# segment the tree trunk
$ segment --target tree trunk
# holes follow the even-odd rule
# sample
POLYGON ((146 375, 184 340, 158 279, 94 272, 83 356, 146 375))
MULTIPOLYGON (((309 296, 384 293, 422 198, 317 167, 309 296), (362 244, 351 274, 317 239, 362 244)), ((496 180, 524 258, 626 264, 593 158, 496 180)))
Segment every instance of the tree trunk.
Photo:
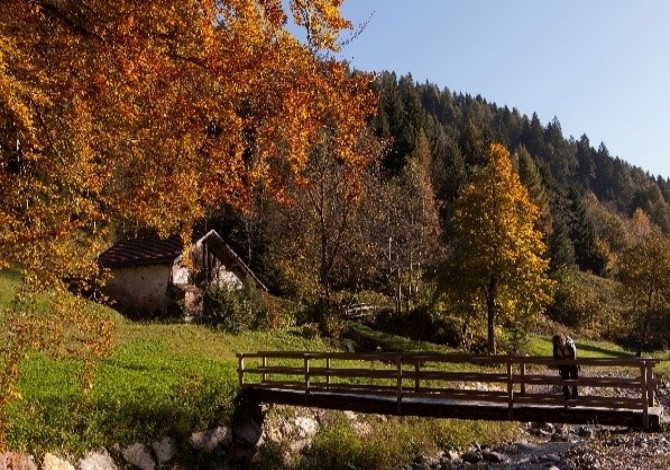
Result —
POLYGON ((487 312, 487 342, 489 354, 495 355, 497 353, 496 349, 495 332, 495 321, 496 317, 495 312, 495 300, 497 292, 497 282, 495 276, 491 276, 487 290, 486 300, 487 312))
POLYGON ((651 314, 648 311, 644 319, 641 333, 640 338, 637 354, 638 357, 641 357, 646 341, 650 319, 651 314))

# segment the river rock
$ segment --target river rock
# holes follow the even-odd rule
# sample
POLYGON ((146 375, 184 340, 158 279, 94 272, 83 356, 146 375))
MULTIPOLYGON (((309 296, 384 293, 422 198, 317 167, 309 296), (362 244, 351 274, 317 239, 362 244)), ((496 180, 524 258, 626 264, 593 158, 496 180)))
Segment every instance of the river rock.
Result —
POLYGON ((501 453, 493 451, 485 451, 482 456, 484 460, 488 462, 495 463, 506 463, 510 462, 510 458, 507 456, 501 453))
POLYGON ((77 463, 76 468, 79 470, 118 470, 118 467, 107 450, 103 448, 101 450, 89 452, 81 459, 77 463))
POLYGON ((141 470, 154 470, 156 466, 156 463, 145 445, 138 443, 129 446, 122 450, 122 455, 125 461, 135 467, 141 470))
POLYGON ((319 425, 316 419, 309 417, 303 416, 299 416, 301 417, 296 417, 294 421, 299 435, 302 438, 306 438, 314 436, 319 430, 319 425))
POLYGON ((31 455, 15 452, 7 452, 0 454, 0 470, 37 470, 37 467, 32 456, 31 455))
POLYGON ((229 446, 232 442, 232 430, 226 426, 221 426, 216 428, 204 431, 193 433, 190 438, 190 442, 193 448, 207 453, 211 453, 220 447, 229 446))
POLYGON ((461 455, 461 459, 466 462, 472 464, 476 464, 482 460, 482 454, 478 451, 468 451, 470 452, 466 452, 461 455))
POLYGON ((581 426, 578 431, 578 435, 581 437, 585 438, 589 438, 593 437, 594 433, 593 429, 586 426, 581 426))
POLYGON ((256 445, 261 437, 262 433, 262 429, 255 420, 251 419, 244 424, 235 429, 235 434, 242 442, 253 445, 256 445))
POLYGON ((176 443, 174 439, 166 436, 159 441, 154 442, 152 446, 158 460, 158 463, 162 465, 168 463, 173 460, 176 454, 176 443))
POLYGON ((75 470, 73 465, 67 461, 60 458, 50 453, 46 453, 44 456, 42 466, 42 470, 75 470))

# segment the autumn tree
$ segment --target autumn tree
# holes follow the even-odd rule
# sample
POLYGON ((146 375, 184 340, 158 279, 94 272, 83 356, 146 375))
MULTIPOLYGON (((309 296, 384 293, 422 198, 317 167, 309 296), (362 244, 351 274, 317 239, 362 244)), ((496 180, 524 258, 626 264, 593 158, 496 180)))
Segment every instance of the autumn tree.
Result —
POLYGON ((538 208, 530 202, 528 194, 512 166, 508 150, 500 144, 491 144, 485 154, 485 165, 476 172, 457 200, 453 218, 451 255, 445 268, 445 275, 441 281, 441 287, 466 314, 475 315, 472 320, 477 321, 476 315, 484 314, 488 351, 494 355, 497 351, 496 331, 500 327, 507 327, 515 347, 528 323, 543 307, 549 299, 551 283, 544 275, 549 263, 543 256, 546 248, 542 240, 542 234, 535 228, 539 214, 538 208))
MULTIPOLYGON (((334 288, 340 288, 348 282, 356 264, 351 257, 363 256, 359 226, 361 204, 367 195, 367 181, 357 180, 355 168, 338 158, 330 135, 324 132, 318 142, 312 147, 307 165, 301 174, 304 179, 287 188, 286 195, 290 203, 275 206, 275 214, 270 222, 271 240, 275 261, 286 278, 311 301, 318 299, 327 303, 334 288)), ((380 148, 375 139, 362 132, 358 139, 359 155, 365 155, 368 168, 381 156, 380 148)), ((366 180, 372 175, 367 168, 366 180)))
POLYGON ((667 347, 670 341, 670 242, 657 227, 652 226, 647 215, 638 209, 634 215, 633 224, 636 240, 622 255, 618 267, 618 279, 621 283, 620 294, 627 307, 628 328, 638 343, 638 354, 641 354, 645 347, 652 342, 659 347, 667 347))
POLYGON ((51 326, 35 323, 30 294, 39 291, 63 294, 68 287, 84 291, 98 275, 95 257, 119 227, 156 230, 162 236, 178 232, 188 242, 194 223, 222 203, 243 208, 258 187, 279 200, 284 197, 284 188, 302 172, 311 146, 324 127, 329 129, 336 156, 354 169, 363 163, 353 143, 375 105, 367 75, 349 73, 346 65, 332 58, 339 32, 350 25, 340 14, 340 0, 274 0, 170 0, 163 2, 138 2, 134 0, 4 0, 0 2, 0 266, 11 265, 23 270, 26 285, 9 322, 11 343, 0 337, 0 449, 3 445, 1 408, 9 397, 22 345, 36 341, 20 340, 25 332, 46 331, 63 323, 84 331, 82 348, 94 355, 104 349, 100 321, 84 314, 81 305, 74 308, 54 300, 51 326), (307 43, 301 43, 287 30, 287 16, 306 31, 307 43))
POLYGON ((384 239, 378 241, 387 271, 387 286, 394 295, 397 311, 411 308, 417 299, 425 267, 430 261, 435 259, 438 250, 439 222, 438 207, 431 179, 432 167, 432 159, 428 142, 424 132, 420 128, 414 151, 409 155, 405 166, 400 174, 385 184, 385 191, 380 199, 383 205, 379 210, 382 220, 378 227, 378 236, 384 239))

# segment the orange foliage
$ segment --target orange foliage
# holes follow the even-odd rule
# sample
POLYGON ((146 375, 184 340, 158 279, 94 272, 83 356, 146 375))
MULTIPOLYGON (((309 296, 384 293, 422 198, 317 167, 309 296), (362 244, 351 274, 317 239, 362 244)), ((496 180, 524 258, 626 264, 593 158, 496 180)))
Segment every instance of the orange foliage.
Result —
POLYGON ((223 202, 243 206, 258 184, 277 196, 304 167, 308 148, 321 128, 334 129, 338 155, 355 167, 358 162, 353 142, 374 104, 366 75, 351 76, 342 63, 317 57, 313 48, 334 48, 338 31, 350 24, 339 16, 339 0, 293 0, 294 15, 309 32, 312 47, 303 45, 285 31, 286 15, 279 0, 193 0, 137 2, 133 0, 16 1, 0 11, 0 142, 2 149, 0 219, 7 222, 0 234, 0 244, 12 250, 3 250, 0 261, 27 263, 34 257, 18 247, 34 246, 45 239, 69 238, 74 233, 90 235, 119 219, 158 229, 163 234, 179 231, 186 234, 195 220, 223 202), (21 159, 11 168, 8 162, 12 157, 21 159))
MULTIPOLYGON (((335 155, 354 169, 365 163, 354 148, 359 131, 376 106, 365 75, 350 75, 344 65, 318 52, 335 49, 339 31, 350 26, 340 15, 340 0, 292 0, 288 13, 280 0, 0 0, 0 266, 21 266, 31 291, 64 291, 64 280, 87 288, 86 280, 97 275, 95 260, 116 224, 154 229, 163 235, 180 232, 185 239, 197 219, 224 203, 245 207, 257 187, 281 199, 287 183, 301 177, 311 144, 325 127, 334 135, 335 155), (302 44, 285 29, 288 14, 307 30, 308 44, 302 44)), ((72 322, 84 328, 86 321, 72 312, 72 322)), ((74 308, 53 302, 55 312, 74 308)), ((5 350, 6 371, 14 370, 5 350)), ((97 353, 97 345, 87 348, 97 353)))

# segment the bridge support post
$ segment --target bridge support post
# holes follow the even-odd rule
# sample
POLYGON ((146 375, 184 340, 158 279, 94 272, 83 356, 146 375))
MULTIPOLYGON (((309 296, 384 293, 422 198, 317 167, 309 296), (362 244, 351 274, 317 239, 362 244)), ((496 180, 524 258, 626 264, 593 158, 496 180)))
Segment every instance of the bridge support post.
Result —
POLYGON ((402 374, 402 356, 398 355, 396 360, 397 366, 397 415, 402 417, 402 379, 403 381, 402 374))
POLYGON ((326 361, 326 381, 327 389, 330 389, 331 381, 331 358, 327 356, 326 361))
POLYGON ((418 393, 420 389, 420 381, 419 377, 420 367, 420 363, 417 361, 415 364, 415 393, 418 393))
POLYGON ((240 387, 244 385, 244 354, 239 353, 241 354, 238 354, 238 378, 240 387))
POLYGON ((653 362, 647 362, 646 367, 647 371, 647 375, 648 401, 649 406, 654 406, 655 385, 656 385, 654 377, 653 368, 654 365, 653 362))
POLYGON ((643 412, 643 426, 644 430, 649 430, 649 420, 648 411, 649 407, 648 396, 648 389, 647 364, 644 362, 642 362, 640 367, 641 381, 642 402, 643 412))
POLYGON ((305 406, 309 406, 310 383, 310 367, 309 356, 305 354, 304 361, 305 386, 305 406))
POLYGON ((514 386, 513 379, 512 360, 511 356, 508 356, 507 361, 507 381, 508 403, 508 419, 511 420, 513 419, 513 412, 514 392, 513 388, 514 386))

